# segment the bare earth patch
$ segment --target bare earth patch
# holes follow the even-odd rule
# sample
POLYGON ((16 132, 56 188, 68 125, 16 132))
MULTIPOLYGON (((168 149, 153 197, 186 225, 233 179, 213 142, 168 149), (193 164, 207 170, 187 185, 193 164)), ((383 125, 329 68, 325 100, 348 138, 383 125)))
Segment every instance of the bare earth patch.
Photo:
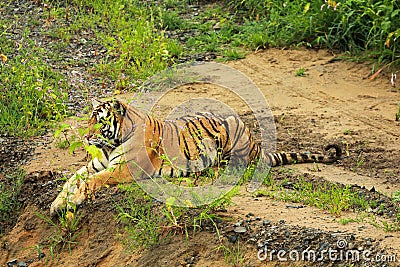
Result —
MULTIPOLYGON (((353 222, 344 225, 339 222, 339 218, 314 207, 282 202, 265 197, 255 197, 244 191, 233 199, 233 204, 220 215, 228 220, 219 222, 221 241, 211 226, 186 238, 184 234, 178 234, 162 244, 151 249, 133 253, 125 250, 123 243, 123 228, 115 220, 116 212, 114 204, 122 195, 114 187, 101 190, 92 204, 82 208, 83 217, 77 242, 69 252, 67 248, 50 260, 51 252, 45 249, 52 232, 51 227, 37 216, 36 212, 49 216, 49 206, 56 196, 63 175, 68 176, 86 162, 84 152, 78 151, 74 156, 52 144, 37 147, 34 157, 25 167, 27 173, 19 199, 24 203, 16 223, 0 238, 0 267, 15 259, 28 263, 32 266, 41 266, 48 260, 52 266, 232 266, 236 260, 226 259, 222 250, 217 248, 222 244, 233 249, 239 246, 243 266, 338 266, 339 262, 279 262, 275 256, 274 261, 260 261, 256 254, 267 240, 270 249, 305 249, 310 246, 322 249, 329 246, 335 246, 338 239, 345 239, 352 248, 361 251, 369 250, 375 254, 395 255, 400 260, 400 232, 387 232, 372 225, 368 219, 358 220, 360 215, 352 212, 343 213, 340 218, 354 218, 353 222), (44 258, 41 262, 38 257, 38 247, 43 248, 44 258), (236 227, 244 227, 245 231, 241 234, 236 227)), ((388 196, 399 190, 400 126, 394 119, 398 110, 399 92, 391 86, 387 77, 379 77, 373 80, 368 79, 369 67, 358 64, 334 60, 334 56, 327 51, 272 49, 248 55, 246 59, 227 63, 251 78, 264 94, 275 118, 277 133, 277 151, 321 151, 326 144, 339 141, 343 144, 346 157, 333 165, 303 164, 276 168, 276 179, 294 181, 299 175, 316 182, 328 181, 351 186, 353 190, 375 199, 384 205, 388 196), (296 71, 301 68, 305 68, 305 77, 296 77, 296 71)), ((213 96, 235 108, 248 124, 252 125, 252 118, 239 101, 213 86, 201 84, 184 86, 165 96, 161 108, 166 110, 185 97, 213 96)), ((390 218, 393 207, 387 206, 384 212, 370 211, 378 221, 390 218)), ((354 266, 388 266, 389 262, 360 262, 353 262, 354 266)), ((391 262, 389 266, 397 266, 397 262, 391 262)), ((341 261, 346 266, 351 264, 341 261)), ((132 96, 122 96, 128 99, 132 96)))

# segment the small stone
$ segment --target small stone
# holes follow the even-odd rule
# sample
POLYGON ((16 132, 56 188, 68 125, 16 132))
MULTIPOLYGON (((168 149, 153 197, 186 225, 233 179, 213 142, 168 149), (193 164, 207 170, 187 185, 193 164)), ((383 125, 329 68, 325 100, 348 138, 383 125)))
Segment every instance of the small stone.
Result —
POLYGON ((254 215, 254 213, 251 213, 251 212, 247 214, 246 217, 253 217, 254 215))
POLYGON ((285 222, 286 221, 282 219, 278 222, 281 224, 284 224, 285 222))
POLYGON ((220 30, 221 29, 220 22, 217 22, 213 27, 214 30, 220 30))
POLYGON ((261 217, 255 217, 256 222, 257 221, 260 221, 261 219, 261 217))
POLYGON ((264 226, 269 226, 271 223, 271 221, 269 220, 264 220, 263 223, 264 226))
POLYGON ((323 243, 319 249, 319 251, 328 250, 326 249, 330 246, 329 245, 328 243, 323 243))
POLYGON ((18 262, 17 267, 27 267, 28 266, 26 262, 22 261, 20 262, 18 262))
POLYGON ((348 243, 348 249, 350 250, 354 249, 355 246, 354 243, 348 243))
POLYGON ((373 243, 369 240, 366 242, 366 246, 371 246, 372 244, 373 243))
POLYGON ((245 233, 247 231, 245 227, 240 226, 235 228, 234 227, 234 232, 239 233, 245 233))
POLYGON ((362 247, 358 247, 357 250, 360 251, 364 250, 364 248, 362 247))
POLYGON ((227 236, 228 241, 232 243, 236 243, 238 239, 238 236, 237 235, 233 235, 231 236, 227 236))
POLYGON ((14 259, 8 262, 7 263, 7 267, 11 267, 17 265, 18 262, 17 259, 14 259))
POLYGON ((240 221, 234 224, 235 227, 240 227, 242 225, 243 221, 240 221))

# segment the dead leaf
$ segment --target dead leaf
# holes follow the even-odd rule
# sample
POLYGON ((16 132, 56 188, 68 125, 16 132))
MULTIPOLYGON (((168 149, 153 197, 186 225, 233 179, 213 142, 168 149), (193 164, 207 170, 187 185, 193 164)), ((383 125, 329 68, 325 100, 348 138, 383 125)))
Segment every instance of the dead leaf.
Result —
POLYGON ((5 54, 0 54, 0 56, 3 62, 6 63, 7 61, 7 56, 3 55, 5 54))
POLYGON ((371 80, 373 80, 379 75, 383 68, 381 68, 375 72, 375 73, 368 78, 371 80))

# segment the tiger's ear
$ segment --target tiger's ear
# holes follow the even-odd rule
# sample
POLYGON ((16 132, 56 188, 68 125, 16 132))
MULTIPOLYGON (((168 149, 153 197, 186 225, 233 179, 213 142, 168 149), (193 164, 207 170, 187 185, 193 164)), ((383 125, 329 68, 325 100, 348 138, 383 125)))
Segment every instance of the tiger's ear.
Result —
POLYGON ((102 104, 102 102, 97 100, 98 99, 92 99, 92 103, 93 109, 95 109, 102 104))

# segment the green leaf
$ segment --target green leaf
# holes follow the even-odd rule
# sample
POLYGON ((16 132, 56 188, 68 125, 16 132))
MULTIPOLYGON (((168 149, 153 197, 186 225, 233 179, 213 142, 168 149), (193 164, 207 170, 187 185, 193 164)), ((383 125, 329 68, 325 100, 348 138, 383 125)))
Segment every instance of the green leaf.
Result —
POLYGON ((78 131, 80 137, 82 137, 88 133, 89 131, 89 129, 85 128, 79 128, 78 131))
POLYGON ((83 145, 82 141, 76 141, 72 143, 71 142, 70 149, 70 154, 73 154, 76 148, 81 147, 83 145))
POLYGON ((174 198, 176 197, 170 197, 166 199, 166 205, 168 208, 169 209, 173 206, 176 199, 174 198))
POLYGON ((94 125, 94 129, 97 130, 101 128, 102 127, 102 123, 98 123, 94 125))
POLYGON ((60 129, 58 130, 56 130, 54 134, 54 138, 57 138, 62 132, 62 130, 60 129))
POLYGON ((71 127, 70 126, 69 124, 62 124, 60 127, 60 129, 56 130, 54 134, 54 138, 56 138, 63 132, 67 129, 71 127))
POLYGON ((88 145, 90 146, 85 146, 85 150, 91 155, 92 159, 97 158, 100 162, 102 158, 102 153, 101 149, 100 149, 94 145, 88 145))

